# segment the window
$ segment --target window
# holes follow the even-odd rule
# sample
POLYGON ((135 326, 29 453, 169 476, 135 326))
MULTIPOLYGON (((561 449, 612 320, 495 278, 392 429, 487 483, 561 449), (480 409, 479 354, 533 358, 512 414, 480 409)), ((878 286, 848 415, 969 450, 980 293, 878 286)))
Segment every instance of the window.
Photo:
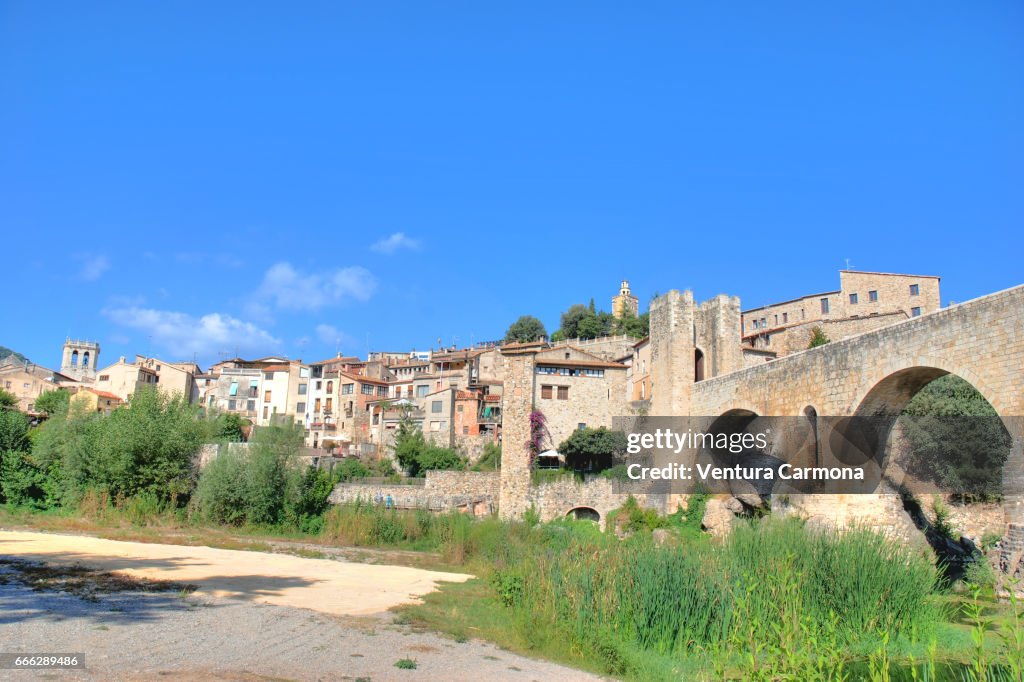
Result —
POLYGON ((249 396, 254 398, 258 396, 258 380, 254 379, 250 381, 249 392, 249 396))
POLYGON ((441 413, 443 404, 442 401, 432 401, 431 406, 431 413, 441 413))
POLYGON ((315 399, 314 408, 314 412, 319 413, 321 409, 321 401, 320 397, 315 399))
POLYGON ((364 395, 368 395, 372 396, 374 393, 374 386, 370 384, 362 384, 360 388, 360 392, 364 395))
POLYGON ((354 384, 350 383, 341 385, 341 395, 350 395, 354 393, 354 384))
POLYGON ((307 367, 301 367, 300 370, 299 374, 300 378, 309 378, 310 374, 309 368, 307 367))
POLYGON ((99 381, 109 381, 109 375, 100 375, 99 377, 99 381))
POLYGON ((752 322, 752 328, 756 330, 757 328, 758 330, 758 320, 756 319, 755 318, 752 322))
POLYGON ((266 406, 264 406, 263 411, 263 419, 267 419, 268 418, 268 414, 269 408, 266 406))
POLYGON ((307 394, 307 390, 308 384, 304 383, 302 383, 298 385, 298 395, 305 395, 307 394))
POLYGON ((463 411, 464 406, 460 404, 456 406, 456 412, 460 413, 464 412, 463 411))
POLYGON ((858 304, 858 294, 856 293, 851 293, 850 295, 849 293, 849 298, 850 304, 854 305, 858 304))
POLYGON ((917 284, 912 284, 909 286, 909 290, 910 296, 918 296, 919 294, 919 285, 917 284))
POLYGON ((236 410, 236 400, 229 400, 228 403, 228 411, 232 411, 236 410))
POLYGON ((569 386, 559 386, 558 389, 557 396, 559 400, 568 400, 569 396, 569 386))
POLYGON ((876 290, 871 290, 867 293, 869 293, 869 302, 878 302, 878 291, 876 290))
POLYGON ((921 308, 919 307, 915 307, 911 308, 911 315, 912 317, 916 317, 921 315, 921 308))
POLYGON ((788 313, 783 313, 782 318, 783 324, 789 323, 788 322, 788 313))
POLYGON ((264 379, 268 381, 272 381, 274 378, 274 372, 272 371, 264 371, 263 375, 264 379))
POLYGON ((829 299, 827 298, 820 299, 821 311, 822 314, 829 314, 829 299))
POLYGON ((550 385, 542 385, 541 390, 541 395, 542 399, 551 399, 552 397, 553 387, 550 385))
POLYGON ((333 393, 333 381, 329 380, 326 385, 326 393, 331 394, 333 393))
POLYGON ((271 402, 271 390, 266 390, 264 394, 264 402, 268 403, 271 402))
POLYGON ((416 386, 416 397, 424 397, 428 395, 429 388, 430 387, 426 385, 416 386))
POLYGON ((467 426, 463 426, 463 435, 469 435, 469 427, 467 426))
POLYGON ((246 410, 250 412, 254 412, 256 409, 256 401, 254 400, 247 400, 246 403, 246 410))
POLYGON ((237 395, 238 383, 233 381, 230 385, 229 390, 229 396, 235 396, 237 395))
POLYGON ((317 390, 321 390, 322 386, 322 381, 319 381, 319 380, 315 382, 315 389, 317 390))
POLYGON ((324 412, 328 414, 332 412, 333 402, 333 397, 329 397, 325 399, 324 412))
POLYGON ((582 430, 586 429, 587 426, 586 423, 578 423, 577 428, 578 430, 582 430))
POLYGON ((388 390, 387 386, 378 386, 377 389, 377 395, 380 397, 387 397, 388 390))
POLYGON ((766 318, 761 318, 760 322, 761 328, 765 328, 767 327, 767 323, 766 318))
POLYGON ((779 316, 780 315, 776 314, 774 316, 774 325, 777 326, 778 326, 779 322, 779 316))
POLYGON ((299 414, 303 414, 305 413, 306 403, 304 402, 298 402, 296 405, 296 413, 299 414))

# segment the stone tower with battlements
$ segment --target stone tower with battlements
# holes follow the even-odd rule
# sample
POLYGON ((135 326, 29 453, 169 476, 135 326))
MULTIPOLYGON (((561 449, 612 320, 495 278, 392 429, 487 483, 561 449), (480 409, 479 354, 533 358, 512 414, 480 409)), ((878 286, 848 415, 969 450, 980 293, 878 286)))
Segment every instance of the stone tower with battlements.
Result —
POLYGON ((658 416, 692 416, 691 399, 694 384, 705 379, 729 373, 743 368, 743 359, 740 341, 740 298, 720 295, 699 305, 695 303, 692 292, 673 290, 652 302, 650 310, 651 376, 651 414, 658 416))

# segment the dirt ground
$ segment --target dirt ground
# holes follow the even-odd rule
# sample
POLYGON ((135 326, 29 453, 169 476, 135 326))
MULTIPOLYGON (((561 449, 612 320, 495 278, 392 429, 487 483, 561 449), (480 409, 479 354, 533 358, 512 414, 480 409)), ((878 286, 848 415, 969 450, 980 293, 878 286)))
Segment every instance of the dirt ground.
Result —
POLYGON ((417 632, 397 622, 387 609, 411 601, 435 588, 439 581, 465 581, 472 576, 403 567, 353 563, 336 559, 313 559, 272 553, 115 541, 84 536, 0 530, 0 570, 0 652, 85 653, 87 670, 49 672, 0 670, 0 680, 141 680, 145 679, 194 680, 591 680, 598 678, 576 670, 511 654, 481 641, 458 642, 436 634, 417 632), (131 590, 107 576, 102 589, 82 590, 82 567, 150 581, 169 581, 131 590), (51 576, 22 562, 42 562, 49 567, 61 567, 65 575, 51 576), (400 669, 394 665, 401 659, 415 660, 415 669, 400 669))

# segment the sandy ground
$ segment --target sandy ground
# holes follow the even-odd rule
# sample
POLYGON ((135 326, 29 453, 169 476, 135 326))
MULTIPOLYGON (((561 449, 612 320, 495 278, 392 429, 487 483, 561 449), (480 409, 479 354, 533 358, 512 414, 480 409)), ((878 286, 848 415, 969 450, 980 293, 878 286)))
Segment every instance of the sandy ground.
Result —
POLYGON ((0 555, 64 566, 79 565, 141 577, 195 584, 200 589, 189 595, 172 592, 105 592, 88 599, 61 591, 33 590, 13 580, 0 580, 0 652, 84 652, 87 670, 40 672, 0 670, 0 680, 310 680, 593 680, 600 679, 576 670, 511 654, 479 640, 460 643, 436 634, 415 632, 383 610, 431 591, 439 580, 468 580, 468 575, 245 551, 114 541, 81 536, 0 530, 0 555), (395 663, 404 657, 416 661, 416 670, 396 669, 395 663))
POLYGON ((365 615, 379 613, 399 604, 408 603, 435 589, 440 581, 463 582, 473 576, 466 574, 439 572, 404 567, 359 564, 327 559, 308 559, 282 554, 118 541, 82 536, 3 530, 0 534, 0 555, 59 565, 80 564, 103 571, 116 571, 133 577, 166 580, 196 585, 199 596, 239 598, 261 603, 304 608, 335 615, 365 615))

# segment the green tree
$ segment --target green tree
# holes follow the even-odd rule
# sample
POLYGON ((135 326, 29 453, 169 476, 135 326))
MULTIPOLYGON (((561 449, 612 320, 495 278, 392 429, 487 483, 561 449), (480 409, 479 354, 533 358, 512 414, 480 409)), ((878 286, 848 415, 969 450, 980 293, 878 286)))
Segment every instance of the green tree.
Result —
POLYGON ((339 481, 345 482, 360 478, 364 478, 370 476, 370 471, 358 458, 352 457, 346 457, 335 467, 332 472, 339 481))
POLYGON ((296 460, 302 445, 302 429, 295 424, 284 423, 256 429, 248 446, 224 446, 222 451, 201 473, 195 495, 196 506, 201 516, 210 520, 237 525, 245 524, 272 525, 288 521, 302 523, 320 503, 316 501, 330 492, 321 474, 309 474, 296 460))
POLYGON ((74 497, 90 488, 105 490, 113 497, 129 497, 147 491, 164 500, 174 497, 184 499, 193 489, 194 460, 207 435, 207 428, 199 419, 198 411, 179 394, 169 395, 154 388, 145 388, 134 393, 129 407, 116 409, 107 417, 88 419, 79 413, 71 415, 72 428, 65 433, 66 439, 61 443, 63 467, 69 489, 74 497))
POLYGON ((213 421, 213 430, 212 437, 216 440, 224 442, 240 442, 244 441, 246 428, 251 424, 237 413, 223 413, 217 415, 213 421))
POLYGON ((524 315, 514 322, 507 330, 504 341, 507 343, 520 342, 531 342, 547 336, 546 329, 540 320, 535 317, 528 315, 524 315))
POLYGON ((905 406, 901 423, 910 445, 910 465, 915 474, 935 482, 944 489, 954 491, 965 501, 997 499, 1001 494, 1003 466, 1009 454, 1012 440, 997 412, 970 383, 958 376, 949 374, 932 381, 920 390, 905 406))
POLYGON ((30 445, 28 435, 28 417, 14 409, 0 409, 0 451, 12 450, 17 451, 27 451, 30 445))
POLYGON ((60 413, 64 413, 68 410, 70 398, 70 393, 65 389, 59 388, 42 392, 38 397, 34 404, 36 410, 50 416, 60 413))
POLYGON ((640 339, 649 335, 649 313, 644 313, 639 316, 634 315, 630 312, 626 311, 621 318, 615 319, 613 333, 618 334, 623 334, 640 339))
POLYGON ((0 388, 0 410, 8 410, 17 409, 19 401, 18 399, 14 394, 0 388))
POLYGON ((559 446, 558 451, 565 456, 566 466, 578 471, 592 471, 596 472, 611 468, 614 464, 614 459, 626 452, 627 440, 625 434, 620 431, 615 431, 602 427, 594 429, 588 427, 574 431, 571 436, 559 446))
POLYGON ((585 319, 593 315, 584 304, 574 304, 561 314, 560 321, 561 325, 559 331, 555 333, 560 336, 560 340, 576 338, 580 337, 579 330, 579 325, 585 319))
POLYGON ((808 347, 809 349, 824 345, 830 342, 830 340, 821 328, 816 326, 811 331, 811 336, 808 347))

